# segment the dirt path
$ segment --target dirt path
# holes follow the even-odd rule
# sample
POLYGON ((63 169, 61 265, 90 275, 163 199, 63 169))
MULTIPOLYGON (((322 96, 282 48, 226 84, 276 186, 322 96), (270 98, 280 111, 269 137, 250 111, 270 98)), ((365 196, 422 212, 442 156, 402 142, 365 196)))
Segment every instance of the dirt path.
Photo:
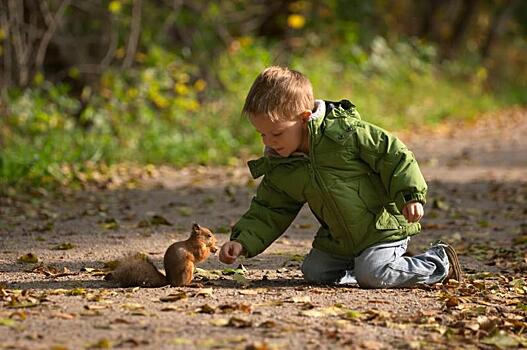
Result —
MULTIPOLYGON (((527 111, 503 112, 500 117, 471 125, 455 125, 437 132, 420 131, 417 135, 400 135, 417 156, 430 186, 429 202, 423 222, 424 232, 412 240, 411 250, 420 251, 438 237, 452 242, 459 252, 468 278, 461 284, 396 290, 363 290, 353 287, 312 286, 303 282, 299 269, 302 257, 309 249, 317 225, 307 210, 303 210, 289 230, 262 255, 242 262, 247 272, 227 270, 215 257, 202 264, 197 279, 202 285, 187 288, 130 289, 112 288, 104 279, 104 263, 119 257, 125 252, 139 250, 147 252, 160 264, 164 250, 172 242, 186 237, 194 220, 219 232, 226 231, 247 208, 255 186, 245 168, 190 168, 177 171, 169 168, 151 169, 152 176, 119 184, 119 176, 103 190, 68 191, 60 195, 39 191, 30 197, 0 198, 0 349, 75 349, 98 348, 183 349, 361 349, 512 348, 527 347, 527 279, 527 111), (173 225, 144 225, 144 220, 157 214, 173 225), (16 260, 30 252, 37 257, 39 263, 21 263, 16 260)), ((228 239, 228 234, 217 233, 221 244, 228 239)))

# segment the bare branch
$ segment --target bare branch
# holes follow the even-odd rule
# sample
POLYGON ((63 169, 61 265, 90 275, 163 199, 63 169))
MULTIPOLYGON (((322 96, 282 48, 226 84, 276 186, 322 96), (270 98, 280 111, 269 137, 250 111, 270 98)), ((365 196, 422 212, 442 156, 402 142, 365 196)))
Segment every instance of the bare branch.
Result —
POLYGON ((11 35, 18 71, 18 82, 20 85, 24 85, 28 82, 27 52, 26 39, 22 31, 24 14, 23 2, 15 0, 9 0, 8 4, 9 18, 8 26, 11 35))
POLYGON ((490 23, 488 31, 482 44, 480 48, 480 54, 483 59, 485 59, 489 57, 493 46, 496 39, 501 35, 506 23, 509 18, 513 15, 515 7, 520 4, 520 0, 509 0, 501 7, 493 17, 490 23))
POLYGON ((1 87, 4 92, 11 84, 12 80, 12 51, 11 53, 12 46, 10 40, 9 25, 9 21, 7 15, 7 9, 3 3, 1 3, 0 19, 0 28, 2 28, 6 31, 7 39, 4 44, 4 53, 2 57, 3 59, 4 72, 1 87))
POLYGON ((136 53, 139 40, 141 26, 142 8, 142 0, 134 0, 133 4, 131 30, 128 42, 126 55, 123 64, 123 68, 131 68, 136 53))
POLYGON ((39 4, 42 15, 45 21, 47 26, 49 27, 52 25, 53 21, 53 15, 52 15, 48 5, 47 1, 40 1, 39 4))
POLYGON ((50 42, 58 26, 61 21, 63 16, 66 9, 70 4, 72 0, 63 0, 60 5, 56 13, 50 20, 50 24, 48 24, 48 28, 41 41, 38 49, 36 57, 35 62, 36 67, 40 69, 42 67, 45 57, 46 52, 50 42))
POLYGON ((102 71, 108 67, 111 63, 114 57, 115 52, 117 48, 118 42, 118 33, 115 29, 114 31, 113 28, 114 21, 112 16, 109 16, 109 28, 108 33, 110 33, 109 43, 107 51, 105 57, 101 60, 100 67, 101 71, 102 71))

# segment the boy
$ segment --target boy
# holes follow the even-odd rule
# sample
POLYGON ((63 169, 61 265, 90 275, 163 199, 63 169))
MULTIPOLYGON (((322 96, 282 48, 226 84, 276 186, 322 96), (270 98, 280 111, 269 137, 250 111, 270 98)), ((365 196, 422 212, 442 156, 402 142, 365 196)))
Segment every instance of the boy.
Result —
POLYGON ((317 283, 357 283, 364 288, 393 288, 435 283, 453 278, 459 281, 461 277, 459 262, 452 247, 442 242, 435 243, 423 254, 412 257, 404 256, 410 236, 419 233, 427 186, 412 153, 396 138, 380 128, 361 120, 353 104, 346 100, 335 102, 314 100, 311 83, 300 72, 279 67, 271 67, 264 70, 255 80, 246 99, 243 112, 261 135, 265 146, 264 157, 248 163, 253 178, 264 176, 249 209, 233 227, 231 240, 223 245, 220 252, 220 261, 231 264, 241 255, 252 257, 262 252, 286 230, 306 201, 321 225, 317 233, 311 250, 302 263, 302 271, 306 280, 317 283))

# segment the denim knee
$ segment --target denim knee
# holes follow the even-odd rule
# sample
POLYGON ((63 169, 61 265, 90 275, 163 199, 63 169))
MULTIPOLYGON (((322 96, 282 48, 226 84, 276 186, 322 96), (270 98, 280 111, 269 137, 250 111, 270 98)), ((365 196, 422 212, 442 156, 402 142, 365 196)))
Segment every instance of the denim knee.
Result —
POLYGON ((325 283, 334 282, 334 280, 329 279, 325 270, 323 266, 317 264, 310 260, 307 255, 301 267, 301 270, 306 281, 317 283, 325 283))
POLYGON ((315 283, 333 283, 339 280, 340 274, 338 267, 334 266, 330 261, 325 261, 327 260, 325 254, 318 251, 313 250, 308 254, 307 254, 301 267, 302 272, 305 280, 315 283))
POLYGON ((386 288, 387 284, 383 277, 385 269, 385 266, 374 266, 367 263, 362 263, 356 264, 354 272, 357 282, 361 288, 386 288))

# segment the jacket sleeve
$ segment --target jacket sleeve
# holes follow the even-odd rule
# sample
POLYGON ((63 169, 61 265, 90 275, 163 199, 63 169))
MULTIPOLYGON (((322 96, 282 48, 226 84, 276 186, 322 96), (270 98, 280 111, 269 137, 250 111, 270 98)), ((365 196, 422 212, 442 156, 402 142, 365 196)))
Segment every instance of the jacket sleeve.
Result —
POLYGON ((370 166, 379 175, 389 197, 396 205, 400 212, 406 203, 416 201, 426 204, 426 199, 427 185, 413 154, 399 139, 380 128, 368 123, 363 123, 362 126, 356 129, 356 140, 360 158, 370 166))
POLYGON ((284 192, 275 187, 265 175, 263 179, 258 187, 256 195, 252 200, 250 207, 248 210, 233 227, 230 239, 240 242, 245 249, 245 256, 250 258, 257 255, 262 252, 286 230, 294 219, 302 207, 304 203, 296 201, 284 192))

